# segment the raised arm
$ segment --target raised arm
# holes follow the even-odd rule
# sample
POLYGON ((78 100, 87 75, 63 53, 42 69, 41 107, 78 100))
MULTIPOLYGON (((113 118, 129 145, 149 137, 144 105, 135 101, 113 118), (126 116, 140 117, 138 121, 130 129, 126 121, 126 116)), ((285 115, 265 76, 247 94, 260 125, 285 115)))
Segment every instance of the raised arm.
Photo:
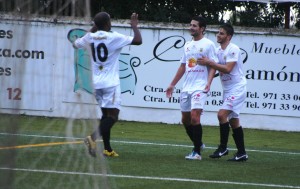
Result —
POLYGON ((130 22, 131 28, 132 26, 133 32, 134 34, 133 39, 131 44, 134 45, 141 45, 142 43, 142 37, 140 32, 138 28, 138 14, 134 13, 132 13, 130 22))

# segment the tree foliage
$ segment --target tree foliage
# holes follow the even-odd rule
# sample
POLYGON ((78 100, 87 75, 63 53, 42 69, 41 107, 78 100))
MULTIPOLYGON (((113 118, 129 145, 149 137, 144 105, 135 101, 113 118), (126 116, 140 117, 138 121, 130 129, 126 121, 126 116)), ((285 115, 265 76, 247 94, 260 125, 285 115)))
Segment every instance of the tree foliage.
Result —
POLYGON ((117 18, 127 18, 130 13, 134 11, 138 13, 140 17, 140 19, 149 21, 170 22, 189 22, 192 16, 199 15, 206 17, 209 23, 218 23, 220 19, 218 18, 223 15, 223 17, 230 3, 225 1, 215 0, 184 0, 186 1, 178 0, 163 0, 165 1, 157 0, 125 0, 121 1, 115 0, 92 0, 93 7, 98 7, 98 10, 93 10, 94 13, 98 11, 100 6, 102 11, 104 10, 110 13, 112 17, 117 18))
MULTIPOLYGON (((94 13, 100 10, 99 7, 111 14, 113 18, 127 19, 132 12, 136 12, 140 14, 140 19, 148 21, 167 22, 175 22, 184 23, 189 22, 192 17, 196 15, 201 15, 207 18, 208 24, 219 24, 223 22, 230 22, 236 25, 251 27, 283 27, 285 14, 284 10, 286 4, 282 3, 266 4, 247 1, 243 2, 237 2, 222 0, 162 0, 124 0, 120 1, 116 0, 91 0, 91 3, 97 5, 98 9, 94 9, 93 12, 94 13), (226 16, 228 13, 232 15, 228 18, 226 16)), ((291 17, 291 21, 293 21, 300 26, 300 3, 289 3, 289 4, 295 13, 294 17, 291 17)))
MULTIPOLYGON (((109 12, 112 18, 119 19, 128 19, 132 12, 138 12, 140 20, 160 22, 172 22, 185 23, 189 22, 192 17, 196 15, 201 15, 207 19, 208 24, 219 24, 223 22, 230 22, 236 25, 252 27, 282 27, 284 22, 286 3, 280 3, 266 4, 247 1, 243 2, 236 2, 224 0, 138 0, 10 0, 8 1, 4 0, 0 2, 0 11, 9 12, 15 12, 38 15, 67 16, 75 16, 79 17, 96 15, 95 14, 100 11, 105 11, 109 12), (89 8, 89 12, 85 10, 89 8), (227 17, 229 13, 231 16, 227 17)), ((288 5, 294 10, 295 14, 290 16, 291 21, 295 22, 297 27, 300 28, 300 3, 289 3, 288 5)))

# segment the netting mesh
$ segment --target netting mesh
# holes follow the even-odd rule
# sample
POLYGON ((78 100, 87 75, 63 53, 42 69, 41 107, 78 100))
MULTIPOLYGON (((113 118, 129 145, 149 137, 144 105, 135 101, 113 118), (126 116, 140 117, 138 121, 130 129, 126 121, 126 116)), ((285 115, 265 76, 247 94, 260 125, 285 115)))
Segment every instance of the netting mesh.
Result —
POLYGON ((38 16, 44 16, 46 15, 54 17, 60 16, 81 17, 89 17, 90 15, 90 0, 84 0, 86 1, 80 0, 12 0, 8 1, 6 0, 1 0, 0 3, 0 9, 2 12, 11 13, 19 13, 23 15, 38 16))
MULTIPOLYGON (((97 118, 79 121, 73 118, 80 117, 81 112, 86 112, 84 100, 78 100, 84 102, 76 105, 76 108, 65 108, 71 118, 63 123, 58 123, 57 119, 47 119, 46 124, 42 125, 40 118, 27 117, 21 116, 29 111, 34 115, 43 116, 57 108, 56 96, 64 93, 55 90, 60 85, 62 89, 69 84, 74 85, 73 80, 65 83, 59 83, 52 77, 64 77, 65 72, 73 72, 73 63, 70 59, 74 52, 70 44, 62 43, 60 41, 68 41, 67 34, 74 26, 65 23, 72 23, 76 20, 84 20, 83 25, 91 19, 90 6, 90 0, 2 0, 0 3, 1 19, 0 23, 1 29, 0 33, 2 41, 1 45, 0 74, 1 91, 0 114, 0 188, 115 188, 115 186, 106 176, 109 171, 108 164, 104 158, 91 159, 87 154, 82 141, 84 135, 91 133, 99 124, 97 118), (62 70, 57 65, 66 63, 70 63, 62 70), (86 176, 87 173, 101 175, 98 177, 86 176), (57 48, 51 51, 47 50, 47 46, 57 48), (64 23, 57 23, 64 19, 64 23)), ((94 112, 89 112, 95 117, 101 116, 94 112)), ((75 93, 76 98, 81 98, 81 93, 75 93)), ((99 144, 98 154, 101 150, 101 142, 99 144)), ((73 86, 68 86, 68 90, 73 90, 73 86)), ((86 30, 90 26, 86 24, 86 30)))

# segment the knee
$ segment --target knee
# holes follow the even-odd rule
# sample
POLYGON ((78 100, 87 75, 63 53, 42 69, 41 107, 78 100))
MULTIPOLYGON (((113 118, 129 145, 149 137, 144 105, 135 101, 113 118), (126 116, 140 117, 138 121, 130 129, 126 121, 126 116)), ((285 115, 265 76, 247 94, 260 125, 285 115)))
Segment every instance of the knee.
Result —
POLYGON ((185 117, 182 117, 181 121, 184 126, 189 126, 191 124, 191 120, 185 117))
POLYGON ((106 111, 106 114, 104 118, 105 119, 114 120, 112 121, 116 122, 118 121, 119 111, 119 110, 115 108, 111 109, 107 109, 106 111))
POLYGON ((227 115, 223 112, 220 111, 220 113, 219 111, 217 116, 219 121, 220 122, 222 123, 227 122, 227 115))
POLYGON ((112 118, 114 122, 114 123, 118 121, 118 116, 113 116, 112 118))
POLYGON ((198 117, 192 117, 191 119, 191 123, 192 125, 196 125, 200 124, 200 116, 198 117))
POLYGON ((100 121, 100 128, 104 128, 104 129, 112 127, 116 121, 113 117, 107 117, 103 119, 100 121))

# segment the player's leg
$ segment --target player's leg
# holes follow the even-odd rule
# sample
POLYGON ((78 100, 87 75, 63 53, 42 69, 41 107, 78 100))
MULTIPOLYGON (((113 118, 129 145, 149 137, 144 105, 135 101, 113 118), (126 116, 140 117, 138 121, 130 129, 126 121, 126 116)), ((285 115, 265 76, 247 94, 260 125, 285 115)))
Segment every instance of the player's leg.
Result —
POLYGON ((230 124, 232 128, 233 134, 232 134, 235 144, 236 144, 237 152, 233 158, 229 159, 229 161, 246 161, 248 158, 248 156, 245 149, 244 140, 244 134, 243 129, 240 125, 240 123, 239 118, 231 118, 230 120, 230 124))
POLYGON ((187 134, 191 141, 193 141, 192 131, 191 118, 191 112, 181 112, 182 116, 181 120, 183 124, 187 134))
POLYGON ((202 159, 201 154, 201 149, 204 145, 202 142, 202 126, 199 122, 200 114, 201 116, 202 109, 193 109, 190 114, 191 119, 190 132, 189 130, 190 134, 191 141, 192 141, 194 146, 192 152, 188 155, 185 158, 189 160, 200 160, 202 159), (198 121, 195 121, 196 120, 198 121))
MULTIPOLYGON (((88 150, 89 154, 93 157, 96 157, 96 139, 98 138, 99 134, 100 127, 98 127, 91 135, 87 136, 84 140, 84 142, 88 148, 88 150)), ((103 93, 102 89, 96 89, 94 93, 94 94, 99 106, 101 107, 103 97, 103 93)), ((102 118, 106 116, 106 111, 101 108, 102 112, 102 118)), ((102 120, 101 118, 100 122, 101 124, 101 120, 102 120)))
POLYGON ((201 116, 203 112, 204 106, 206 102, 207 97, 207 93, 205 93, 201 91, 194 91, 196 92, 192 93, 191 102, 191 124, 193 128, 193 136, 196 148, 197 148, 197 152, 205 147, 204 146, 202 139, 203 132, 201 122, 201 116))
POLYGON ((107 113, 106 108, 101 108, 102 113, 102 117, 101 117, 99 125, 96 129, 91 135, 86 137, 84 140, 85 144, 87 145, 89 154, 93 157, 96 157, 96 140, 99 138, 100 134, 100 125, 103 120, 107 118, 107 113))
POLYGON ((228 154, 228 150, 227 145, 229 136, 230 126, 228 121, 227 120, 228 115, 230 114, 231 110, 221 109, 220 109, 218 113, 219 126, 220 142, 218 148, 214 151, 215 152, 208 157, 215 158, 219 158, 228 154))
POLYGON ((191 121, 193 136, 194 147, 194 151, 198 153, 200 156, 201 152, 201 146, 203 145, 202 138, 202 126, 200 122, 200 117, 202 113, 202 109, 192 109, 191 114, 191 121))
POLYGON ((220 146, 225 149, 227 148, 227 146, 229 135, 230 129, 230 125, 227 119, 228 119, 228 117, 231 112, 231 110, 220 109, 218 113, 218 117, 220 129, 220 146))
MULTIPOLYGON (((90 135, 92 140, 94 141, 98 140, 96 139, 99 138, 100 131, 99 130, 100 126, 98 127, 97 128, 91 135, 90 135)), ((107 116, 107 112, 106 108, 101 108, 102 116, 100 120, 99 126, 100 125, 102 120, 104 120, 107 116)))
MULTIPOLYGON (((180 98, 180 106, 181 108, 182 118, 181 120, 183 124, 187 134, 194 145, 193 127, 191 124, 191 95, 186 92, 182 92, 180 98)), ((192 152, 186 156, 184 157, 187 159, 193 159, 196 157, 197 157, 194 151, 194 147, 192 151, 192 152)))
POLYGON ((201 147, 203 147, 204 146, 202 140, 202 127, 200 119, 203 109, 207 96, 207 94, 200 91, 195 91, 195 92, 191 94, 191 99, 190 97, 191 105, 191 121, 192 135, 192 139, 194 146, 193 155, 188 157, 187 159, 194 159, 201 160, 201 147))
POLYGON ((192 142, 193 140, 192 132, 191 121, 191 108, 190 95, 186 92, 182 92, 180 96, 180 103, 182 118, 181 117, 182 124, 183 124, 187 134, 192 142))
POLYGON ((242 87, 238 89, 237 89, 235 94, 234 95, 234 100, 232 100, 232 112, 228 117, 231 127, 232 127, 233 135, 232 135, 234 139, 237 149, 237 153, 235 155, 232 159, 229 159, 229 161, 245 161, 248 159, 248 155, 246 154, 244 142, 244 133, 243 129, 240 125, 239 115, 241 110, 242 110, 243 105, 246 98, 246 87, 242 87))
POLYGON ((115 157, 118 156, 113 150, 110 143, 111 130, 114 124, 117 122, 119 113, 119 109, 115 108, 107 108, 107 113, 108 111, 107 117, 102 120, 101 121, 100 127, 100 131, 103 141, 104 146, 104 150, 103 154, 107 156, 111 156, 115 157))
POLYGON ((101 120, 100 125, 100 136, 101 134, 103 140, 104 148, 103 154, 106 156, 116 157, 118 155, 112 148, 110 143, 111 129, 113 126, 118 120, 119 112, 121 101, 120 95, 121 97, 121 91, 120 86, 115 86, 117 87, 112 87, 104 89, 103 90, 102 108, 106 110, 106 116, 101 120))

